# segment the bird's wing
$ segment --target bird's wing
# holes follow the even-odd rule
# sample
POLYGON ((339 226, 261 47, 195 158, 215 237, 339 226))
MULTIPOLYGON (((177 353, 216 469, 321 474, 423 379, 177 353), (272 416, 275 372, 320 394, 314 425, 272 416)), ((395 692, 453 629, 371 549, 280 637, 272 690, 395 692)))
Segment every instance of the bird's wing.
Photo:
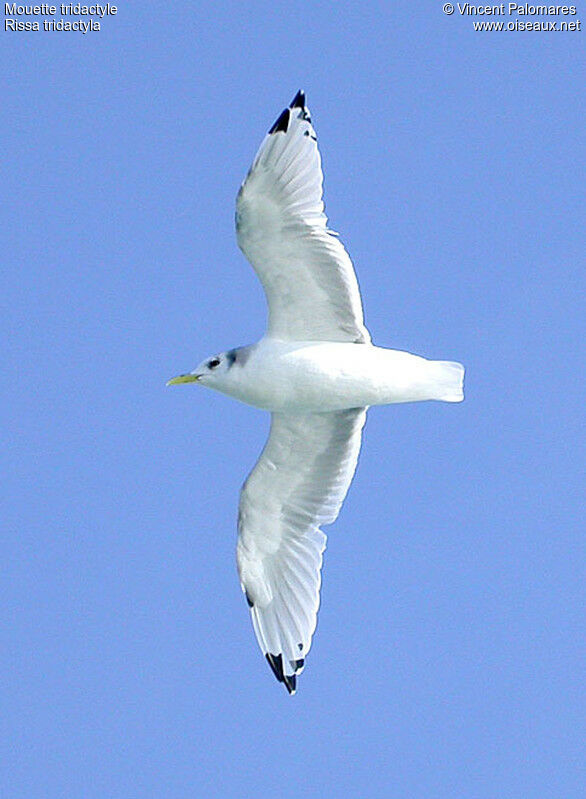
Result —
POLYGON ((322 197, 323 176, 319 151, 303 92, 298 92, 290 106, 283 111, 265 138, 237 197, 236 222, 238 243, 263 284, 269 307, 268 334, 284 340, 319 340, 370 343, 370 336, 364 325, 361 300, 356 276, 349 256, 336 234, 328 230, 322 197))
POLYGON ((330 413, 288 414, 273 413, 269 438, 257 463, 243 486, 240 498, 237 555, 238 568, 242 587, 250 607, 254 629, 261 649, 278 680, 293 694, 296 686, 296 676, 303 666, 316 625, 321 579, 320 572, 326 537, 319 527, 336 519, 354 474, 361 442, 361 434, 367 410, 359 408, 330 413))

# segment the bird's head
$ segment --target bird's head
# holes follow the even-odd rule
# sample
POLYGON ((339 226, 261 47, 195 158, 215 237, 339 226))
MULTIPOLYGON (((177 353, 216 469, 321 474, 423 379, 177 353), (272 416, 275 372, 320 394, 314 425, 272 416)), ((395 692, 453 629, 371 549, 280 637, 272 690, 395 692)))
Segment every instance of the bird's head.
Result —
POLYGON ((175 377, 167 382, 167 386, 188 383, 199 383, 206 385, 214 386, 224 382, 227 374, 237 360, 238 354, 238 350, 232 350, 210 356, 201 362, 192 372, 175 377))

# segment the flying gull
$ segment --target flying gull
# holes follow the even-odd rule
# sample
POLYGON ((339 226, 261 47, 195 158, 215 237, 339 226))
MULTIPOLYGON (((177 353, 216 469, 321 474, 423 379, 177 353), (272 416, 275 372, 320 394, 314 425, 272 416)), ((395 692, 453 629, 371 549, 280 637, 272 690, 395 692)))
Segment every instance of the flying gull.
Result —
POLYGON ((238 518, 237 563, 241 586, 247 600, 258 644, 276 677, 292 695, 311 645, 317 619, 323 553, 327 538, 320 528, 335 521, 355 472, 368 406, 425 400, 462 401, 464 366, 452 361, 433 361, 405 352, 374 346, 364 323, 360 293, 351 259, 336 234, 328 229, 322 196, 323 177, 317 137, 301 90, 269 130, 238 193, 236 205, 237 242, 262 282, 268 304, 268 330, 260 342, 207 357, 194 371, 169 380, 168 385, 197 382, 271 413, 271 429, 265 448, 241 490, 238 518))

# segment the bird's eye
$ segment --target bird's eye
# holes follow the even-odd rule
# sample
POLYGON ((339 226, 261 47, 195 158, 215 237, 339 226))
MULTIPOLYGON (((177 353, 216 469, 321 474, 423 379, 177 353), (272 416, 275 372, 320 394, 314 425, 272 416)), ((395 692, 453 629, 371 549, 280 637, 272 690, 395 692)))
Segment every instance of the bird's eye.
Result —
POLYGON ((213 369, 217 367, 220 363, 220 359, 218 358, 213 358, 207 363, 208 368, 213 369))

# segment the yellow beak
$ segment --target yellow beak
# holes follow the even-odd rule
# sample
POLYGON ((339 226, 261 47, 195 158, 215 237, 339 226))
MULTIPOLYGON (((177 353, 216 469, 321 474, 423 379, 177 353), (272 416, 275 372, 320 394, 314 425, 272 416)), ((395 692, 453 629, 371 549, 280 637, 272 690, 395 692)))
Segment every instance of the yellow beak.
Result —
POLYGON ((166 386, 176 385, 180 384, 197 382, 201 375, 187 374, 183 374, 185 375, 180 375, 169 380, 166 384, 166 386))

